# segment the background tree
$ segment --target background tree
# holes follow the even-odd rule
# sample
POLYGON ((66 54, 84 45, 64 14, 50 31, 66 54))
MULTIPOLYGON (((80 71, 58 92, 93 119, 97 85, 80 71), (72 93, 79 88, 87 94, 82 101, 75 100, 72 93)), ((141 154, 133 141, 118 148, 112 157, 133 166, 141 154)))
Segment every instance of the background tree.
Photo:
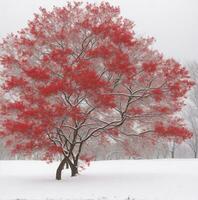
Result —
POLYGON ((194 62, 191 63, 187 65, 190 72, 190 74, 192 78, 195 82, 195 84, 191 91, 189 92, 188 99, 186 104, 187 104, 185 108, 182 113, 188 124, 191 131, 192 131, 193 135, 191 139, 187 141, 187 143, 191 149, 195 158, 197 158, 198 154, 198 82, 197 84, 198 76, 198 63, 194 62))
POLYGON ((185 128, 182 120, 174 116, 175 112, 179 111, 183 104, 183 98, 192 85, 187 70, 173 59, 165 60, 160 53, 151 49, 153 38, 137 38, 133 30, 133 23, 126 19, 122 18, 118 7, 114 7, 106 3, 102 3, 98 6, 91 4, 82 5, 82 3, 69 3, 63 8, 54 7, 51 12, 41 8, 39 14, 35 14, 34 21, 29 21, 28 26, 20 31, 16 35, 12 34, 7 36, 1 45, 3 54, 0 59, 4 69, 2 75, 5 81, 2 87, 6 100, 1 105, 1 114, 4 119, 2 125, 3 129, 1 135, 7 138, 7 142, 13 153, 18 152, 30 154, 34 151, 39 151, 43 154, 45 159, 51 159, 58 153, 62 154, 63 158, 57 170, 56 179, 61 179, 61 172, 66 162, 71 170, 71 175, 75 176, 78 172, 78 164, 80 157, 87 161, 89 157, 83 155, 83 148, 98 137, 99 144, 104 142, 111 138, 122 143, 127 153, 133 152, 133 137, 140 137, 144 140, 149 139, 154 146, 156 138, 165 137, 183 140, 191 136, 190 132, 185 128), (7 97, 12 94, 12 99, 7 97))
POLYGON ((168 144, 170 153, 170 157, 173 158, 175 158, 175 156, 177 145, 176 141, 172 140, 174 141, 172 141, 168 144))
POLYGON ((158 139, 157 144, 156 142, 155 148, 153 154, 151 158, 158 158, 156 159, 163 158, 168 158, 170 157, 169 146, 168 142, 164 139, 162 138, 163 139, 158 139))

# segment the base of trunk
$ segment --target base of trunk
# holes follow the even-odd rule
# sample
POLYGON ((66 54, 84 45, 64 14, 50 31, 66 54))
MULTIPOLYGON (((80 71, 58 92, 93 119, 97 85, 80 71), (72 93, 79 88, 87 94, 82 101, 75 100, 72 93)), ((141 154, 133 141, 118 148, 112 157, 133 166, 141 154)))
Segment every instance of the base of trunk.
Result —
POLYGON ((70 165, 71 171, 71 176, 73 177, 77 175, 78 174, 78 170, 77 166, 73 166, 71 167, 70 165))
POLYGON ((65 167, 67 169, 69 169, 69 165, 68 162, 66 162, 65 167))
POLYGON ((62 171, 66 163, 66 159, 64 158, 59 165, 56 172, 56 180, 61 180, 62 171))
POLYGON ((61 180, 62 171, 66 165, 67 170, 69 167, 71 171, 71 177, 73 177, 77 175, 78 173, 78 168, 77 163, 76 161, 74 165, 66 156, 60 163, 57 169, 56 174, 56 180, 61 180))

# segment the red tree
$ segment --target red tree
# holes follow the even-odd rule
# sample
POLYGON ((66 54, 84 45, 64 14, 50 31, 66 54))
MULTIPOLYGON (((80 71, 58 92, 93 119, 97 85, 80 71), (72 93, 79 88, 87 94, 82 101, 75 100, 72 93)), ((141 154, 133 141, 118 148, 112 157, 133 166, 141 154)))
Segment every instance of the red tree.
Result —
POLYGON ((159 52, 150 49, 153 38, 137 38, 133 31, 133 22, 120 17, 119 7, 114 7, 106 3, 102 3, 98 6, 91 4, 83 5, 77 2, 72 4, 68 3, 65 7, 61 8, 56 7, 51 11, 40 8, 40 14, 35 14, 34 21, 29 21, 28 26, 20 31, 16 35, 12 34, 7 36, 3 41, 1 45, 2 54, 0 60, 4 68, 2 75, 4 82, 2 87, 6 101, 2 102, 1 111, 3 118, 1 136, 7 137, 7 144, 14 153, 22 152, 30 154, 34 151, 39 151, 43 153, 45 159, 52 159, 55 154, 59 153, 63 154, 64 158, 57 169, 56 178, 61 180, 61 172, 66 162, 70 166, 72 177, 78 173, 78 163, 79 157, 88 157, 81 154, 84 145, 93 138, 98 137, 106 138, 110 137, 122 140, 124 148, 128 151, 134 147, 129 146, 128 138, 140 136, 153 140, 159 137, 186 139, 192 135, 185 129, 181 119, 175 119, 175 113, 180 110, 183 104, 183 97, 193 84, 190 80, 187 70, 173 59, 166 60, 159 52))

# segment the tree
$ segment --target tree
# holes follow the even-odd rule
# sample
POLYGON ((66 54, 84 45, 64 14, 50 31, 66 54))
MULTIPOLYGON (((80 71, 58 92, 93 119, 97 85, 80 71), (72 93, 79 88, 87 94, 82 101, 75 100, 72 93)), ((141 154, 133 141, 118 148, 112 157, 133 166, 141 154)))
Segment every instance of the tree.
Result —
MULTIPOLYGON (((192 89, 189 94, 188 102, 184 110, 183 111, 183 115, 187 122, 191 131, 192 131, 193 135, 191 139, 187 141, 187 143, 193 152, 194 156, 194 158, 197 158, 198 154, 198 83, 196 82, 196 83, 192 89)), ((198 76, 198 65, 195 61, 194 63, 188 64, 188 66, 192 79, 196 81, 197 80, 198 76)))
POLYGON ((93 139, 98 138, 99 145, 110 138, 123 143, 123 148, 131 154, 132 149, 131 142, 133 138, 138 137, 152 141, 153 146, 157 137, 176 138, 183 140, 190 137, 191 133, 185 128, 181 119, 175 117, 175 113, 180 110, 183 104, 183 98, 194 83, 189 79, 188 71, 173 59, 164 59, 162 55, 150 48, 154 38, 137 38, 133 30, 133 22, 122 18, 118 7, 114 7, 105 2, 97 6, 93 4, 69 3, 64 7, 60 8, 56 7, 51 11, 40 8, 40 14, 35 14, 34 21, 29 21, 28 26, 20 31, 16 35, 12 34, 7 36, 1 45, 3 54, 0 59, 4 69, 2 76, 5 80, 2 86, 6 100, 1 105, 1 114, 4 118, 2 125, 3 129, 1 135, 8 138, 6 144, 11 148, 13 153, 20 152, 30 154, 34 151, 39 151, 43 154, 45 159, 52 159, 57 153, 61 153, 64 157, 57 170, 56 179, 60 180, 63 167, 67 162, 71 170, 71 176, 75 176, 78 172, 78 165, 79 159, 88 160, 92 157, 83 154, 83 149, 87 144, 91 145, 93 139), (12 98, 7 97, 12 93, 12 98))
POLYGON ((164 139, 159 139, 156 144, 155 147, 156 145, 154 152, 152 156, 154 156, 151 158, 158 158, 156 159, 163 158, 168 158, 169 156, 169 152, 170 154, 169 150, 169 146, 168 142, 164 139))
POLYGON ((171 158, 175 158, 176 146, 176 142, 174 140, 170 142, 172 143, 169 144, 169 149, 171 156, 171 158))

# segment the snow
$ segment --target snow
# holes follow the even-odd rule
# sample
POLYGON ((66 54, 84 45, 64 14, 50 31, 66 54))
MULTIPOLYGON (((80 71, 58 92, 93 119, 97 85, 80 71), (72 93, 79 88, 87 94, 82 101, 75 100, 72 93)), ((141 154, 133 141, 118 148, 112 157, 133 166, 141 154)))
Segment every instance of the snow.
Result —
POLYGON ((55 172, 58 162, 54 162, 49 164, 43 161, 0 161, 0 200, 83 200, 198 200, 198 189, 197 185, 198 181, 198 160, 194 159, 178 159, 170 160, 128 160, 106 161, 100 161, 92 162, 91 165, 81 172, 79 176, 74 177, 70 177, 70 171, 64 169, 63 180, 59 181, 55 181, 55 172))

